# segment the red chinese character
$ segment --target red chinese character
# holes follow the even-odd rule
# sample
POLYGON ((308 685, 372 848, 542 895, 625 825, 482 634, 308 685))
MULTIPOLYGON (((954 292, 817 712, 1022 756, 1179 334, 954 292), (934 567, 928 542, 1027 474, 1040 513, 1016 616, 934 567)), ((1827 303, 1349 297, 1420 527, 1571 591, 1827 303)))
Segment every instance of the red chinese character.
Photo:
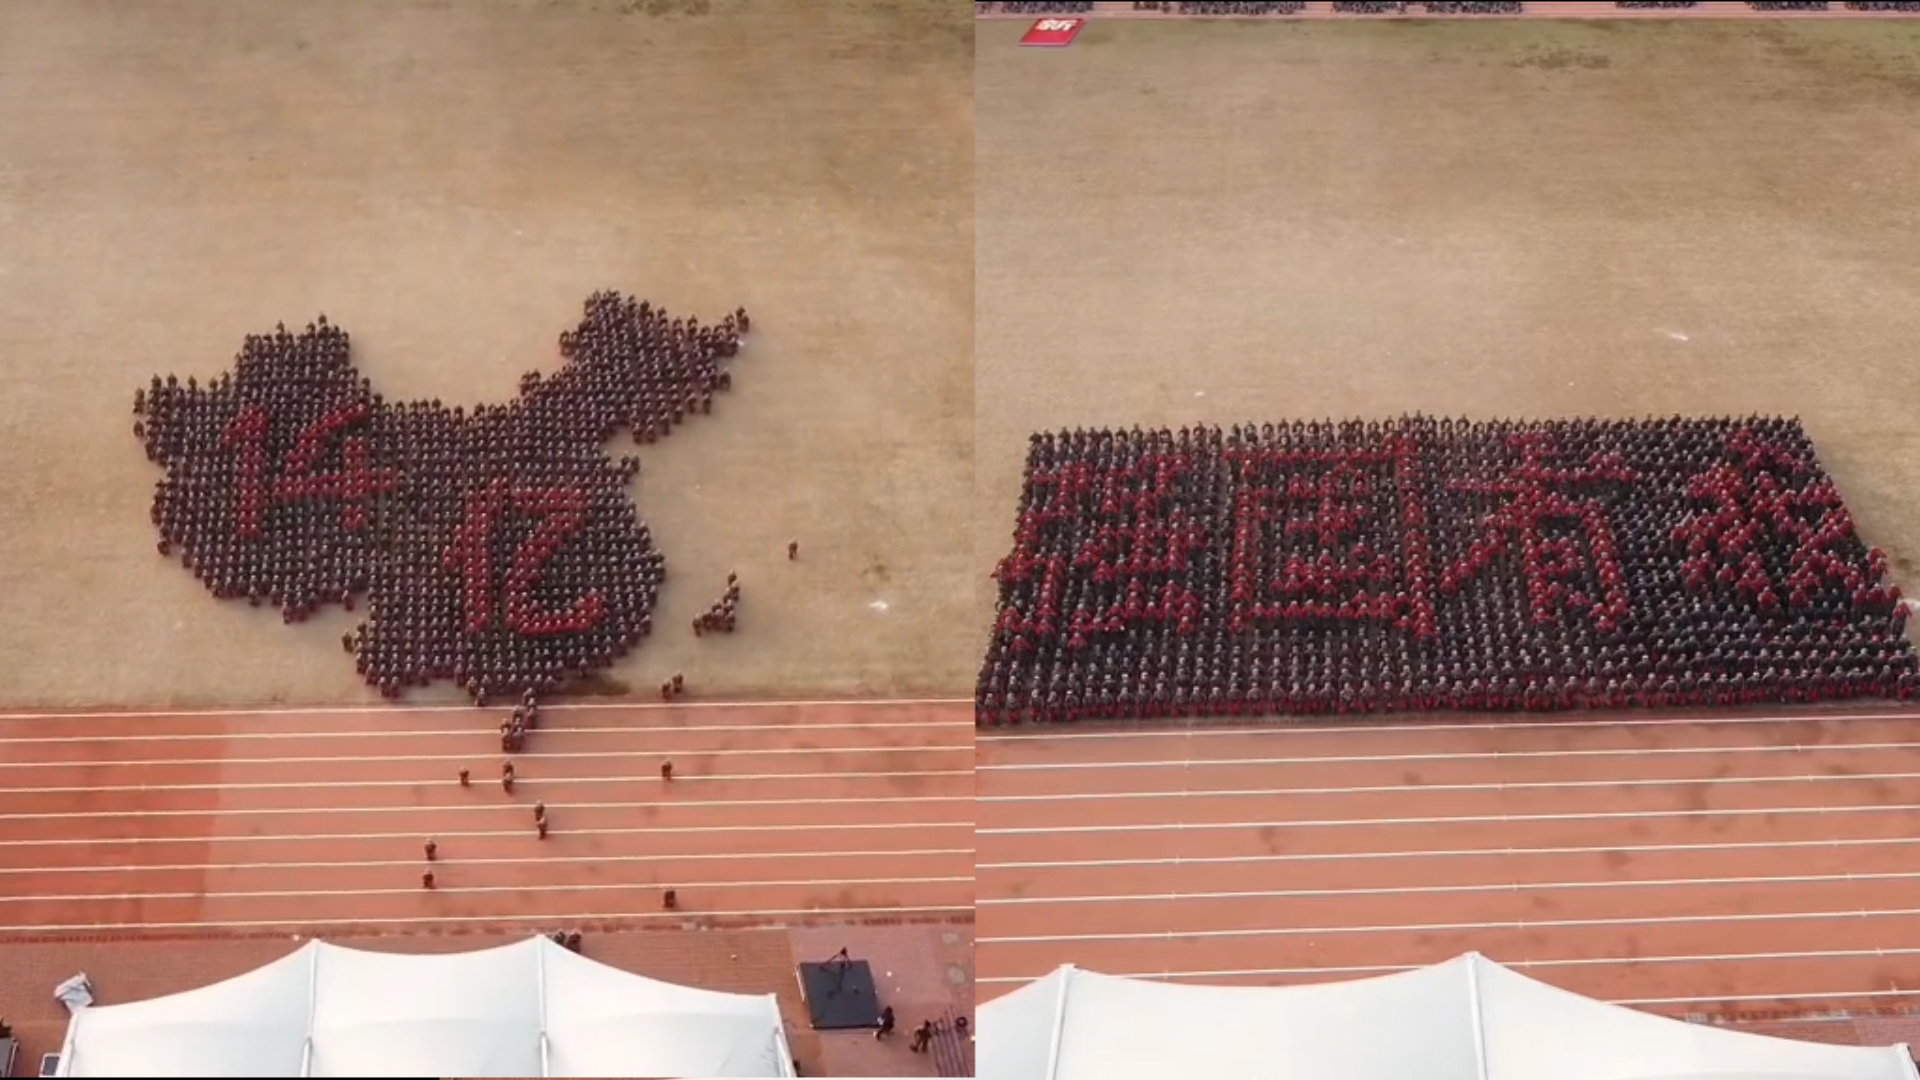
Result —
POLYGON ((1200 616, 1199 599, 1184 581, 1195 551, 1205 542, 1204 530, 1177 504, 1178 482, 1193 469, 1190 453, 1172 449, 1145 455, 1129 463, 1099 466, 1081 459, 1035 471, 1029 479, 1032 501, 1021 513, 1014 549, 1000 564, 995 575, 1003 585, 1015 586, 1019 598, 1003 607, 995 631, 1021 641, 1045 641, 1065 633, 1074 648, 1084 647, 1090 637, 1144 621, 1194 624, 1200 616), (1103 593, 1120 595, 1103 610, 1083 605, 1064 612, 1069 577, 1091 579, 1103 593))
POLYGON ((1726 448, 1731 459, 1691 478, 1685 490, 1688 497, 1711 503, 1712 510, 1694 513, 1672 531, 1672 541, 1686 552, 1680 567, 1683 585, 1690 591, 1726 590, 1765 610, 1778 609, 1784 600, 1788 607, 1806 607, 1822 586, 1835 581, 1849 590, 1854 603, 1877 608, 1890 604, 1898 594, 1876 584, 1885 555, 1871 551, 1864 569, 1847 558, 1849 547, 1858 545, 1853 521, 1832 484, 1824 478, 1797 488, 1792 486, 1815 474, 1811 465, 1783 446, 1764 440, 1745 427, 1728 438, 1726 448), (1764 557, 1770 547, 1777 557, 1784 554, 1787 573, 1777 581, 1764 557))
POLYGON ((1605 506, 1596 498, 1569 498, 1556 487, 1589 487, 1600 483, 1632 484, 1640 478, 1617 454, 1592 454, 1583 467, 1551 468, 1544 459, 1554 448, 1550 436, 1535 433, 1510 437, 1506 445, 1521 452, 1522 461, 1500 480, 1450 482, 1449 490, 1501 496, 1508 500, 1484 520, 1484 530, 1464 555, 1441 573, 1441 592, 1451 596, 1509 550, 1517 538, 1533 623, 1551 624, 1567 609, 1585 612, 1597 630, 1609 633, 1630 614, 1631 602, 1605 506), (1547 530, 1556 522, 1574 522, 1586 538, 1586 558, 1572 538, 1550 536, 1547 530))
POLYGON ((1420 636, 1434 635, 1424 501, 1418 487, 1419 464, 1416 443, 1404 434, 1392 434, 1383 449, 1312 451, 1256 449, 1229 451, 1236 483, 1233 499, 1234 542, 1229 573, 1229 599, 1233 606, 1232 628, 1238 631, 1253 623, 1310 619, 1389 621, 1420 636))

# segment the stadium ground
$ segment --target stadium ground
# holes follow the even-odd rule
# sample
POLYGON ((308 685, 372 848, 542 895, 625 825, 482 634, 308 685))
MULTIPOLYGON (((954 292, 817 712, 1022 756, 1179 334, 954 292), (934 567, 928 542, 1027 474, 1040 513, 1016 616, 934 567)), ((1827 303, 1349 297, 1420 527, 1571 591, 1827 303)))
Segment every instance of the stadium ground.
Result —
POLYGON ((358 368, 392 399, 510 400, 525 369, 557 369, 556 339, 592 291, 612 287, 709 320, 745 304, 756 328, 715 411, 647 450, 633 494, 671 568, 657 621, 684 629, 737 570, 745 586, 741 634, 726 641, 663 633, 612 672, 602 689, 649 688, 677 669, 707 698, 946 697, 966 691, 977 656, 965 535, 972 438, 972 27, 965 13, 934 0, 786 5, 763 0, 583 0, 95 3, 25 0, 0 10, 0 381, 0 507, 2 705, 26 708, 197 707, 373 701, 336 645, 358 616, 337 611, 292 628, 271 612, 217 602, 186 572, 156 555, 148 511, 158 474, 131 433, 133 392, 158 373, 205 379, 227 368, 244 335, 325 315, 352 333, 358 368), (801 562, 786 564, 788 538, 802 542, 801 562))
MULTIPOLYGON (((1917 390, 1899 378, 1920 295, 1920 271, 1885 237, 1909 224, 1901 193, 1920 172, 1920 151, 1897 135, 1919 118, 1920 26, 1841 19, 1645 24, 1545 21, 1095 21, 1066 49, 1017 49, 1026 18, 978 26, 979 321, 975 567, 984 575, 1006 551, 1028 433, 1041 428, 1390 415, 1549 416, 1787 413, 1801 416, 1871 542, 1888 549, 1903 586, 1920 566, 1920 473, 1910 465, 1917 390)), ((1468 717, 1329 730, 1294 727, 994 733, 980 739, 980 991, 989 998, 1068 960, 1098 971, 1223 982, 1293 982, 1387 971, 1476 949, 1555 984, 1661 1011, 1828 1041, 1912 1041, 1920 936, 1910 859, 1920 794, 1912 713, 1855 710, 1847 716, 1578 717, 1537 725, 1468 717)))
POLYGON ((1591 997, 1684 1013, 1779 1012, 1899 1007, 1920 993, 1920 919, 1915 822, 1920 819, 1920 712, 1851 712, 1819 716, 1770 714, 1595 717, 1546 720, 1431 718, 1431 722, 982 735, 980 742, 979 981, 989 998, 1069 961, 1095 971, 1217 983, 1275 984, 1386 973, 1475 951, 1591 997))
MULTIPOLYGON (((665 978, 694 974, 697 985, 780 993, 803 1031, 791 966, 847 946, 875 963, 903 1016, 968 1009, 973 888, 973 735, 970 702, 890 702, 555 706, 519 756, 513 793, 502 791, 493 713, 458 707, 0 714, 0 883, 0 964, 58 947, 99 950, 88 968, 107 1003, 192 987, 208 968, 179 957, 211 947, 228 975, 257 962, 262 940, 281 950, 301 934, 394 949, 473 947, 514 934, 581 928, 589 954, 665 978), (546 804, 553 832, 542 841, 531 828, 534 803, 546 804), (661 892, 676 889, 681 911, 663 911, 661 892), (422 850, 429 837, 439 846, 432 864, 422 850), (657 769, 672 760, 671 784, 657 769)), ((9 977, 0 1007, 36 1048, 63 1031, 45 979, 9 977)), ((824 1061, 842 1075, 893 1073, 927 1059, 871 1061, 871 1039, 829 1043, 824 1061)))
MULTIPOLYGON (((1028 433, 1055 427, 1427 414, 1485 417, 1799 414, 1870 541, 1887 549, 1904 584, 1920 569, 1920 468, 1911 418, 1920 412, 1920 386, 1903 376, 1920 323, 1920 271, 1903 246, 1920 148, 1904 135, 1920 117, 1920 25, 1908 20, 1389 23, 1093 21, 1070 49, 1018 49, 1021 21, 977 24, 978 308, 974 570, 983 580, 1007 549, 1028 433)), ((991 592, 979 591, 976 626, 991 622, 991 592)))
POLYGON ((873 961, 907 1017, 971 1009, 971 730, 964 704, 891 704, 963 694, 975 662, 963 525, 972 441, 972 27, 952 4, 850 1, 800 8, 752 0, 579 0, 94 4, 28 0, 0 11, 0 379, 0 506, 0 704, 1 848, 0 929, 0 1010, 35 1054, 55 1048, 66 1023, 51 986, 85 969, 108 1004, 199 986, 279 956, 297 933, 396 951, 472 947, 578 921, 591 957, 695 986, 782 994, 801 1059, 815 1075, 961 1074, 967 1048, 949 1042, 931 1059, 855 1036, 814 1037, 798 1010, 792 964, 847 948, 873 961), (684 628, 737 570, 745 588, 738 635, 661 634, 591 688, 605 706, 554 709, 523 755, 514 798, 499 790, 495 714, 454 707, 444 690, 393 710, 360 685, 338 639, 357 617, 342 612, 289 628, 273 613, 215 601, 186 571, 156 556, 148 509, 156 478, 132 433, 132 393, 154 374, 216 375, 246 334, 326 314, 353 334, 358 367, 389 396, 465 403, 511 397, 522 370, 558 367, 555 337, 603 287, 709 318, 745 304, 756 328, 716 412, 646 451, 634 497, 672 567, 659 624, 684 628), (674 709, 614 704, 683 671, 692 705, 674 709), (419 831, 440 841, 439 888, 424 892, 419 831), (544 845, 531 833, 531 801, 547 802, 554 832, 544 845), (658 894, 671 881, 686 910, 667 918, 658 894), (659 786, 660 756, 672 755, 682 780, 659 786), (781 702, 848 698, 840 709, 781 702))

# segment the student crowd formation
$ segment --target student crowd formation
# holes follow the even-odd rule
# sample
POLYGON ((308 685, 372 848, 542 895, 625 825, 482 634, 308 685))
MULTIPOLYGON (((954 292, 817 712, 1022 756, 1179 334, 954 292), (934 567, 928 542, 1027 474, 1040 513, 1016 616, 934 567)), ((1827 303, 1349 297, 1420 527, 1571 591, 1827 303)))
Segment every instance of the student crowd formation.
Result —
POLYGON ((1306 2, 1171 2, 1167 2, 1134 2, 1133 9, 1139 11, 1160 11, 1182 15, 1205 16, 1260 17, 1293 15, 1305 11, 1306 2))
POLYGON ((1490 423, 1417 418, 1385 423, 1291 424, 1151 431, 1079 430, 1033 437, 1012 553, 997 568, 1001 599, 975 696, 981 723, 1185 716, 1689 706, 1911 697, 1920 684, 1900 590, 1887 582, 1887 556, 1863 544, 1797 421, 1776 419, 1490 423))
POLYGON ((451 680, 484 703, 486 696, 556 688, 568 678, 611 664, 653 631, 652 610, 667 569, 625 489, 639 460, 609 460, 601 446, 623 428, 646 444, 696 414, 706 414, 732 379, 721 363, 736 355, 750 324, 742 309, 709 326, 608 291, 588 298, 580 324, 558 338, 565 363, 555 374, 524 373, 516 401, 466 408, 431 402, 388 402, 351 364, 348 333, 321 317, 302 330, 247 337, 231 371, 206 383, 158 377, 136 397, 134 431, 164 471, 151 510, 162 556, 178 558, 218 596, 281 609, 285 622, 302 622, 327 605, 367 602, 366 618, 346 642, 363 677, 389 698, 438 680, 451 680))
POLYGON ((1428 3, 1376 2, 1337 0, 1331 5, 1335 13, 1353 15, 1399 15, 1418 14, 1447 16, 1466 15, 1516 15, 1524 13, 1524 5, 1516 0, 1501 2, 1432 2, 1428 3))
POLYGON ((1083 14, 1093 11, 1095 6, 1091 0, 1080 2, 1027 2, 1023 0, 1003 0, 999 2, 987 2, 976 0, 976 15, 990 13, 1049 15, 1070 15, 1083 14))

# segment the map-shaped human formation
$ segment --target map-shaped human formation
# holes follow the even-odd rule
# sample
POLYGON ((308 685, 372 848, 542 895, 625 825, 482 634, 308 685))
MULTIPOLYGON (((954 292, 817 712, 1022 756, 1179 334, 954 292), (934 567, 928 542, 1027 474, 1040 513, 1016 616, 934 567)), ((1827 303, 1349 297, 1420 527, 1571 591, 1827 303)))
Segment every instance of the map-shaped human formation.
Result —
POLYGON ((1920 686, 1900 591, 1888 581, 1888 557, 1865 544, 1798 421, 1780 418, 1488 422, 1412 417, 1387 422, 1291 423, 1158 430, 1074 430, 1033 436, 1012 548, 997 570, 1001 600, 977 688, 977 715, 984 724, 1182 716, 1701 706, 1911 697, 1920 686))
POLYGON ((565 364, 550 376, 528 371, 513 401, 462 408, 435 401, 388 401, 353 366, 348 333, 322 316, 303 330, 248 336, 229 371, 203 385, 167 376, 135 395, 136 429, 151 460, 165 469, 151 508, 161 554, 180 559, 217 597, 279 608, 290 624, 330 606, 365 607, 361 628, 344 642, 365 680, 391 698, 437 681, 452 681, 479 700, 550 690, 613 663, 648 635, 666 566, 627 492, 639 460, 609 457, 604 444, 622 431, 648 444, 696 414, 710 413, 750 324, 743 308, 709 326, 612 291, 588 298, 581 321, 558 339, 565 364))

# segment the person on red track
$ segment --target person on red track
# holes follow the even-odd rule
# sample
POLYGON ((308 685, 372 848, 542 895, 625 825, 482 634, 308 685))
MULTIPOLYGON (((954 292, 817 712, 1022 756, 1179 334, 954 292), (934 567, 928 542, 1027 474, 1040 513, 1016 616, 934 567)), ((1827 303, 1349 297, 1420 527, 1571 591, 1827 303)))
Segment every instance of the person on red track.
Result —
POLYGON ((422 887, 428 890, 432 890, 436 888, 436 879, 434 873, 430 870, 423 873, 422 878, 422 887))
POLYGON ((799 548, 798 540, 790 540, 787 546, 787 556, 790 561, 797 560, 797 555, 799 548))
POLYGON ((508 794, 512 794, 515 781, 515 770, 513 764, 510 760, 503 763, 501 778, 503 791, 508 794))
POLYGON ((460 786, 465 787, 470 787, 471 783, 470 769, 463 768, 458 771, 458 778, 460 786))
POLYGON ((663 782, 671 782, 673 779, 673 772, 674 768, 673 764, 670 760, 662 763, 660 767, 660 775, 663 782))
POLYGON ((437 857, 437 845, 436 841, 430 838, 424 842, 423 848, 426 860, 430 862, 436 861, 437 857))

